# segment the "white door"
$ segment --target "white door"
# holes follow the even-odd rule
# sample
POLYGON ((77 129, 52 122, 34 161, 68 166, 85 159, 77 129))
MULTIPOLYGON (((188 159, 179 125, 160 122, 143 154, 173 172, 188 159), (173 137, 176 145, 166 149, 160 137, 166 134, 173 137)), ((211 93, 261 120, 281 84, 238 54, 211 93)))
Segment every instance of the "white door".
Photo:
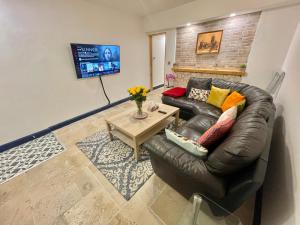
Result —
POLYGON ((159 34, 161 35, 156 35, 152 36, 152 81, 153 87, 155 87, 159 85, 164 84, 165 76, 165 70, 164 72, 165 64, 165 34, 159 34))

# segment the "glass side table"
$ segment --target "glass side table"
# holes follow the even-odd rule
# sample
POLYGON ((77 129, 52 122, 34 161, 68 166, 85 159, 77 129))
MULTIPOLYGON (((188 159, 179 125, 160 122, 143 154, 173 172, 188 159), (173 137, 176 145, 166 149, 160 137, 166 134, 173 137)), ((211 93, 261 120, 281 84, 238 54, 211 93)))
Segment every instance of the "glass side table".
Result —
POLYGON ((187 204, 181 217, 177 224, 178 225, 242 225, 240 219, 235 215, 229 212, 220 206, 216 203, 205 197, 195 193, 187 204))

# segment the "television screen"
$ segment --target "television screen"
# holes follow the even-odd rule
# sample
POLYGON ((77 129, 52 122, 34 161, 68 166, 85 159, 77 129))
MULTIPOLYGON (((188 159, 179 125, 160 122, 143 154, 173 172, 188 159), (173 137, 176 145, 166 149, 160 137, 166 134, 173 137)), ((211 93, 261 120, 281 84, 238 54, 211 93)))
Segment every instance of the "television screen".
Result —
POLYGON ((101 45, 81 44, 77 44, 71 43, 71 47, 77 76, 79 78, 85 78, 97 76, 102 75, 120 73, 120 46, 112 45, 101 45))

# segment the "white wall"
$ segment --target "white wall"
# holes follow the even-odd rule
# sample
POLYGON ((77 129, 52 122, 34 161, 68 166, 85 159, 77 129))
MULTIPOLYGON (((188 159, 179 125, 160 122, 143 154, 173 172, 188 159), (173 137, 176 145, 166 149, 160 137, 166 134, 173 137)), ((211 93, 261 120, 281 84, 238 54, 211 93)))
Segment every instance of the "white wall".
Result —
POLYGON ((176 29, 166 30, 166 51, 165 68, 165 74, 174 72, 172 70, 172 69, 174 62, 175 64, 176 48, 176 29))
POLYGON ((259 22, 248 60, 248 65, 247 70, 248 76, 243 78, 243 82, 258 86, 265 89, 272 78, 274 72, 281 70, 284 61, 295 30, 300 19, 300 5, 296 6, 283 8, 280 9, 263 11, 259 22))
POLYGON ((77 80, 72 59, 69 43, 117 44, 121 46, 121 73, 116 75, 102 77, 109 96, 113 102, 127 96, 126 90, 130 85, 141 84, 149 86, 148 51, 148 39, 143 30, 143 24, 141 18, 125 14, 89 1, 81 0, 45 0, 41 1, 31 0, 0 0, 0 44, 1 48, 0 55, 0 97, 1 101, 0 120, 0 145, 40 130, 78 115, 100 107, 107 103, 101 90, 98 78, 77 80))
POLYGON ((296 225, 300 224, 300 195, 299 191, 300 181, 300 168, 299 164, 300 156, 299 148, 300 144, 300 121, 299 117, 300 107, 298 98, 300 87, 300 66, 299 62, 300 56, 300 22, 295 34, 282 68, 286 71, 286 76, 281 88, 276 102, 277 108, 277 118, 274 129, 274 134, 271 152, 271 159, 269 167, 268 174, 264 187, 264 195, 262 225, 296 225))
POLYGON ((164 84, 165 78, 165 59, 166 35, 164 34, 160 34, 158 35, 154 35, 152 38, 152 71, 153 87, 155 87, 164 84))
POLYGON ((300 3, 300 0, 236 0, 199 0, 189 3, 185 4, 181 6, 146 16, 145 19, 145 29, 147 32, 151 32, 173 28, 178 27, 176 26, 184 25, 189 22, 194 23, 201 22, 212 19, 227 16, 233 12, 252 12, 260 10, 267 9, 284 5, 291 4, 300 3))

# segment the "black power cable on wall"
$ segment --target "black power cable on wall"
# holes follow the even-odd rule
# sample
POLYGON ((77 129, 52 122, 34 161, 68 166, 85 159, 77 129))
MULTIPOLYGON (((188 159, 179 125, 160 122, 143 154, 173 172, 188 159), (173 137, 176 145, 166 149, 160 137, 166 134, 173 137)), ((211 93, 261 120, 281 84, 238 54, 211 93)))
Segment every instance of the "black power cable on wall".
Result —
POLYGON ((105 96, 107 100, 109 105, 110 105, 110 100, 107 95, 103 84, 101 76, 99 76, 100 82, 105 96))

